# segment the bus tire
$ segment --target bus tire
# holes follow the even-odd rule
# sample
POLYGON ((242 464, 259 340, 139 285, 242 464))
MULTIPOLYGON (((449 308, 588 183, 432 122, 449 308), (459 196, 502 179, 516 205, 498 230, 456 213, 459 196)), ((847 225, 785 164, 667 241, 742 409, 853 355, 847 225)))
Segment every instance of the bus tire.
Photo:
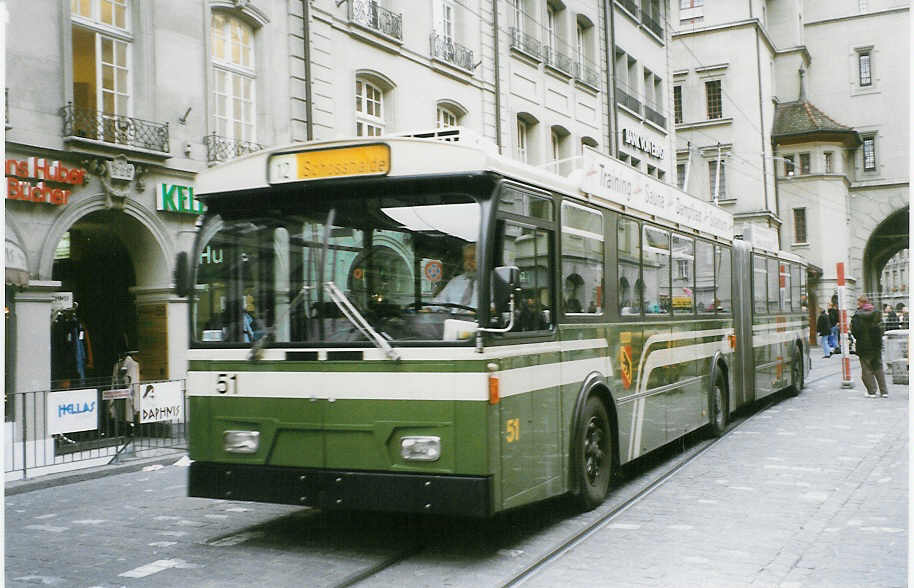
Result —
POLYGON ((722 373, 718 372, 712 385, 709 396, 709 429, 713 437, 719 437, 723 435, 726 429, 728 418, 728 409, 727 402, 728 398, 726 385, 722 373))
POLYGON ((608 492, 611 477, 613 441, 609 418, 603 402, 596 395, 591 395, 586 401, 577 433, 576 444, 577 468, 579 479, 579 492, 577 497, 580 507, 585 510, 592 510, 603 502, 608 492))
POLYGON ((798 351, 794 356, 791 362, 791 376, 790 395, 795 396, 799 395, 804 385, 802 358, 801 354, 798 351))

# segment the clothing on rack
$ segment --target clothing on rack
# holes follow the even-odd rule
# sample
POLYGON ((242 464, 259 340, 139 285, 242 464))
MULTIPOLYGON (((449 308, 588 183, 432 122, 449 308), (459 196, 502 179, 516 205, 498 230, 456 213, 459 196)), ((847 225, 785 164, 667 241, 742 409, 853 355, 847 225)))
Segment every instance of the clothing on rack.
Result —
POLYGON ((52 349, 52 380, 61 380, 78 379, 78 386, 86 380, 86 369, 93 367, 93 355, 88 331, 77 315, 75 309, 67 309, 56 312, 53 320, 51 337, 52 349))
POLYGON ((139 380, 139 363, 128 352, 122 355, 118 361, 114 364, 112 376, 112 386, 130 388, 130 395, 124 401, 123 414, 118 414, 117 401, 112 401, 109 407, 109 414, 113 417, 129 422, 133 422, 135 412, 139 404, 138 400, 139 380))

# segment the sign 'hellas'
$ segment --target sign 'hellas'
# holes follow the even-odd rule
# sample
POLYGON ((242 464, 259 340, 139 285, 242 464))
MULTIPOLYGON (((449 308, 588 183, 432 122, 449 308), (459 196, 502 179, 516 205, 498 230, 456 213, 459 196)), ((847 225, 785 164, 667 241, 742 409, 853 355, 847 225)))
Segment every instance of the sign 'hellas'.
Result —
POLYGON ((67 168, 60 161, 34 157, 30 157, 24 160, 9 159, 5 160, 5 174, 7 178, 7 199, 18 200, 56 205, 66 205, 73 190, 61 186, 84 184, 86 170, 81 168, 67 168))

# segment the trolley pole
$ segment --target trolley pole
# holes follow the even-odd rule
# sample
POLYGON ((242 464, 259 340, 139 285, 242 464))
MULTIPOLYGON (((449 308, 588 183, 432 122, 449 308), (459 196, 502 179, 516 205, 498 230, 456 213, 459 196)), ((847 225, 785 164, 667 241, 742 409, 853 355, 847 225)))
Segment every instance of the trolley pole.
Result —
POLYGON ((838 303, 839 309, 839 334, 841 351, 842 373, 842 388, 853 388, 850 364, 847 311, 846 298, 845 267, 843 262, 837 262, 838 303))

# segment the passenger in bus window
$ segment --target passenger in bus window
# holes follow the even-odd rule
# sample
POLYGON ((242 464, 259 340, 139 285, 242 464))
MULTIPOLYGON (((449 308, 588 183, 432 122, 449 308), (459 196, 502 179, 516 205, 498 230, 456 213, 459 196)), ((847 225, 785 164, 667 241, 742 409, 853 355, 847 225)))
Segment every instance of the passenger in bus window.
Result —
POLYGON ((583 309, 577 293, 578 285, 574 279, 575 275, 570 275, 565 280, 565 291, 566 295, 565 304, 565 313, 581 313, 583 309))

